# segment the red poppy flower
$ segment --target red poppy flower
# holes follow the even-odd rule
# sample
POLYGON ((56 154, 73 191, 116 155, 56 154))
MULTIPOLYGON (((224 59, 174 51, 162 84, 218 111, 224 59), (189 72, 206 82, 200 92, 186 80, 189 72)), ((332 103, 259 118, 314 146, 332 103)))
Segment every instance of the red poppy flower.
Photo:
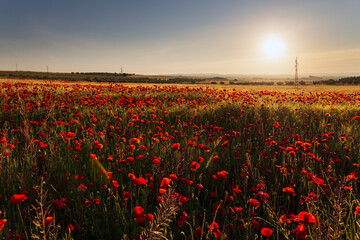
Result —
POLYGON ((290 223, 295 220, 295 219, 297 216, 292 214, 291 212, 290 214, 288 214, 280 216, 279 221, 282 223, 290 223))
POLYGON ((66 227, 66 231, 70 231, 70 232, 74 231, 74 226, 71 224, 70 224, 66 227))
POLYGON ((160 194, 165 194, 167 190, 162 188, 160 188, 159 191, 160 194))
POLYGON ((112 183, 113 187, 118 188, 119 187, 119 183, 117 181, 113 180, 112 183))
POLYGON ((196 147, 198 145, 196 144, 190 140, 188 143, 188 146, 192 147, 196 147))
POLYGON ((273 126, 277 129, 281 128, 281 127, 278 122, 274 122, 273 126))
POLYGON ((146 218, 145 216, 138 216, 140 217, 136 217, 136 219, 135 219, 138 225, 139 224, 143 224, 145 222, 146 218))
POLYGON ((184 210, 183 213, 181 217, 180 216, 180 221, 178 223, 179 227, 183 227, 187 219, 189 219, 189 217, 185 212, 184 210))
POLYGON ((77 189, 80 193, 80 191, 84 191, 84 193, 87 189, 87 188, 84 184, 80 184, 78 188, 77 189))
POLYGON ((359 214, 360 212, 360 206, 356 206, 355 209, 354 215, 355 214, 359 214))
POLYGON ((357 179, 356 174, 352 173, 351 172, 348 176, 347 174, 346 181, 356 181, 357 179))
POLYGON ((196 171, 200 166, 200 164, 194 161, 190 164, 190 170, 192 171, 196 171))
POLYGON ((161 188, 170 187, 170 185, 171 179, 169 178, 163 178, 160 186, 161 188))
POLYGON ((314 177, 313 182, 318 185, 322 187, 326 187, 326 184, 324 184, 324 180, 320 178, 316 177, 314 177))
POLYGON ((131 199, 131 195, 130 191, 123 191, 123 196, 125 201, 126 199, 126 201, 131 199))
POLYGON ((15 240, 22 240, 23 238, 23 233, 19 234, 18 234, 15 236, 15 240))
POLYGON ((183 204, 187 203, 189 200, 189 198, 188 197, 184 197, 184 196, 180 198, 180 202, 183 204))
POLYGON ((154 220, 154 216, 150 213, 146 215, 146 219, 149 221, 150 221, 154 220))
POLYGON ((140 143, 140 140, 137 138, 133 138, 129 141, 132 143, 140 143))
POLYGON ((147 180, 146 180, 142 177, 138 178, 135 178, 133 181, 133 185, 136 186, 141 186, 139 187, 144 186, 147 184, 147 180))
POLYGON ((263 236, 268 238, 271 237, 271 236, 273 232, 274 231, 268 228, 262 228, 261 233, 263 236))
POLYGON ((211 223, 209 227, 211 231, 214 231, 219 229, 219 225, 215 222, 211 223))
POLYGON ((285 192, 289 194, 289 195, 294 197, 295 195, 295 191, 292 189, 294 188, 286 187, 284 189, 283 187, 283 192, 285 192))
POLYGON ((7 219, 0 219, 0 230, 2 230, 3 229, 5 224, 7 221, 7 219))
POLYGON ((309 212, 303 211, 298 214, 298 217, 301 223, 305 225, 312 225, 316 223, 316 218, 311 214, 309 212))
POLYGON ((79 174, 75 176, 75 179, 80 180, 84 179, 84 176, 80 174, 79 174))
POLYGON ((95 149, 97 149, 98 150, 103 148, 103 145, 99 143, 95 145, 95 149))
POLYGON ((23 194, 16 194, 12 196, 10 200, 10 202, 14 204, 16 203, 20 203, 26 200, 27 198, 27 196, 23 194))
POLYGON ((227 196, 226 201, 227 202, 233 202, 234 200, 233 196, 227 196))
POLYGON ((55 199, 53 202, 53 203, 56 207, 56 209, 61 210, 59 209, 63 209, 62 208, 67 206, 66 202, 66 198, 62 198, 64 199, 55 199))
POLYGON ((9 141, 4 137, 2 137, 0 140, 0 144, 5 144, 9 141))
POLYGON ((237 195, 241 193, 241 190, 236 187, 237 188, 233 188, 234 195, 235 194, 237 195))
POLYGON ((53 217, 49 216, 47 217, 46 217, 45 221, 45 225, 48 225, 52 223, 53 219, 53 217))
POLYGON ((308 237, 308 231, 307 227, 301 224, 299 225, 298 225, 296 229, 291 230, 291 234, 296 238, 304 239, 308 237))
POLYGON ((249 201, 252 207, 256 208, 255 209, 259 207, 260 205, 260 203, 255 199, 250 199, 249 201))
POLYGON ((254 219, 253 219, 252 223, 251 223, 253 228, 258 229, 259 229, 260 225, 259 222, 254 219))
POLYGON ((255 197, 259 198, 261 201, 266 202, 267 202, 270 197, 268 194, 263 192, 264 191, 260 191, 256 193, 255 197))
POLYGON ((180 149, 180 144, 178 143, 174 143, 172 146, 173 149, 178 150, 180 149))
POLYGON ((154 156, 153 161, 152 160, 153 164, 158 165, 161 163, 159 159, 158 158, 154 156))
POLYGON ((204 188, 202 184, 197 184, 196 187, 197 190, 200 191, 204 188))
POLYGON ((85 200, 84 204, 87 208, 88 207, 91 205, 91 201, 89 200, 85 200))
POLYGON ((214 162, 218 162, 220 159, 220 157, 216 155, 216 156, 213 157, 213 160, 214 162))
POLYGON ((43 148, 42 149, 47 147, 48 145, 44 143, 40 142, 39 146, 41 147, 39 148, 43 148))
POLYGON ((197 229, 196 227, 195 234, 197 238, 201 238, 205 233, 203 232, 201 227, 198 227, 197 229))
POLYGON ((134 180, 136 179, 135 175, 133 173, 129 173, 128 176, 129 179, 134 180))
POLYGON ((134 209, 133 213, 133 217, 135 218, 143 215, 144 213, 144 209, 140 206, 136 206, 134 209))
POLYGON ((176 180, 177 178, 178 177, 174 174, 170 174, 169 177, 171 180, 176 180))
POLYGON ((219 231, 219 227, 217 223, 216 222, 212 222, 214 223, 211 223, 209 227, 215 237, 216 238, 222 237, 220 236, 222 235, 221 232, 219 231))
POLYGON ((218 177, 222 180, 226 180, 227 178, 227 176, 228 172, 226 171, 220 171, 222 172, 217 172, 218 177))

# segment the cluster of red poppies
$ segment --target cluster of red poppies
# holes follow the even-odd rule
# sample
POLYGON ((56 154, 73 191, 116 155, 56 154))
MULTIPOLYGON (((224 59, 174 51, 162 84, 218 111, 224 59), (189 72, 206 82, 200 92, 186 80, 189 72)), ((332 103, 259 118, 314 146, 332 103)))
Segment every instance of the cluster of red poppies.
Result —
POLYGON ((163 86, 125 86, 117 84, 26 83, 1 83, 0 148, 0 201, 4 203, 0 212, 0 236, 19 239, 58 229, 59 238, 71 235, 76 238, 101 239, 113 236, 127 236, 141 239, 145 229, 154 221, 167 229, 158 234, 171 235, 177 240, 183 233, 201 239, 211 238, 240 239, 246 236, 280 237, 309 238, 316 236, 329 237, 337 228, 339 236, 352 236, 347 229, 358 229, 360 208, 358 179, 359 165, 358 161, 360 138, 360 92, 276 91, 243 91, 239 89, 163 86), (35 224, 39 215, 43 217, 42 228, 35 224), (176 193, 176 201, 169 204, 168 197, 176 193), (160 215, 168 209, 174 210, 173 214, 160 215))

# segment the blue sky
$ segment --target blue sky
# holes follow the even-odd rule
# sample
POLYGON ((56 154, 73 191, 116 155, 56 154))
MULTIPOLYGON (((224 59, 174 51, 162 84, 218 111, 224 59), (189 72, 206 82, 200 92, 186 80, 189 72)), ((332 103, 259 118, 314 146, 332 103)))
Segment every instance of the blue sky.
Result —
POLYGON ((80 71, 96 71, 119 72, 122 66, 126 72, 149 74, 182 73, 192 73, 287 74, 293 72, 294 58, 298 56, 302 73, 351 73, 360 72, 360 0, 304 0, 300 1, 284 0, 254 0, 250 1, 232 0, 138 0, 121 1, 109 0, 61 0, 0 0, 0 70, 14 70, 17 63, 19 70, 45 71, 47 65, 51 71, 63 72, 80 71), (284 51, 275 59, 268 59, 262 50, 262 46, 270 36, 274 36, 284 44, 284 51))

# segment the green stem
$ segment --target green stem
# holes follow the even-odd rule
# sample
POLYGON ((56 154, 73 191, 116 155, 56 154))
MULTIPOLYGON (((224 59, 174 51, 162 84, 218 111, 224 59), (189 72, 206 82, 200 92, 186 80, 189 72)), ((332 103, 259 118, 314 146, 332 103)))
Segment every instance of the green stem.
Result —
POLYGON ((17 204, 18 211, 21 219, 23 230, 24 228, 24 232, 25 234, 27 240, 28 238, 27 231, 26 231, 24 222, 21 212, 19 204, 17 204))

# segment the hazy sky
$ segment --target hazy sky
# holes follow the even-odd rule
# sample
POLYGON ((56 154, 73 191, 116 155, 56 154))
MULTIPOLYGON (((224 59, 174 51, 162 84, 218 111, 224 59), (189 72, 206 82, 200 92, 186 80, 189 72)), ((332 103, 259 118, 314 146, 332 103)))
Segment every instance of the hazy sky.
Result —
POLYGON ((193 73, 288 74, 294 72, 294 60, 298 55, 300 73, 360 73, 360 0, 179 0, 17 0, 0 0, 0 70, 15 70, 15 64, 21 70, 46 71, 46 65, 54 72, 92 71, 121 72, 121 65, 125 72, 149 74, 180 73, 193 73), (283 51, 275 58, 269 58, 262 49, 265 41, 272 37, 283 43, 283 51))

